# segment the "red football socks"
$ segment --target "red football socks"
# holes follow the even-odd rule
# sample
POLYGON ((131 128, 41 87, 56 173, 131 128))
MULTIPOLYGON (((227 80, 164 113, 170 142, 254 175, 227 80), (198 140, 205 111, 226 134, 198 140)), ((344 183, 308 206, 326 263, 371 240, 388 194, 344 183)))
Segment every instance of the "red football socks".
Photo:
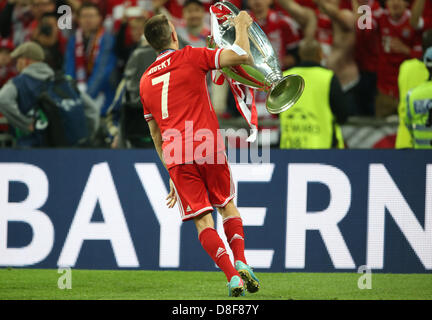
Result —
POLYGON ((232 277, 236 275, 239 276, 239 274, 232 264, 223 242, 214 228, 205 228, 199 235, 199 240, 205 250, 210 256, 221 270, 225 273, 228 281, 230 281, 232 277))
POLYGON ((224 220, 223 224, 225 233, 230 247, 233 253, 235 261, 239 260, 246 264, 247 264, 244 254, 244 234, 242 220, 240 217, 231 217, 224 220))

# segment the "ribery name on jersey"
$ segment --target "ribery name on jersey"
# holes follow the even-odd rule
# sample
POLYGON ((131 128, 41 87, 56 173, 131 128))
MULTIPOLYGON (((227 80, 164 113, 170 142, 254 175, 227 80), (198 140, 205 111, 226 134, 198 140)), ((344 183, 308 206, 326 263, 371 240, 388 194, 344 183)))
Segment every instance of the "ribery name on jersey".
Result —
POLYGON ((169 65, 170 67, 170 59, 172 58, 169 58, 160 64, 154 67, 149 70, 148 75, 150 75, 157 71, 161 70, 168 67, 169 65))

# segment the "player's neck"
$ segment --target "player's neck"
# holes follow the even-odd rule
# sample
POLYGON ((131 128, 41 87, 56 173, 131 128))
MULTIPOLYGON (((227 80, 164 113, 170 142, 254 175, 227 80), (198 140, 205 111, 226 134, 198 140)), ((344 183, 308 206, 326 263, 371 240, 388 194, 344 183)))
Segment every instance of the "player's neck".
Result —
POLYGON ((177 49, 173 47, 169 47, 169 48, 164 49, 159 52, 158 54, 160 55, 170 51, 176 51, 177 49))

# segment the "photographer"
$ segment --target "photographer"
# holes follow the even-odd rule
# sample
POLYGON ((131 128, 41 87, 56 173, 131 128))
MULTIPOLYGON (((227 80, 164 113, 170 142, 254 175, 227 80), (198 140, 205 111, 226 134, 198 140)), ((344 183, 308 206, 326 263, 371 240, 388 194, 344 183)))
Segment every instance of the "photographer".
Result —
POLYGON ((63 64, 63 58, 65 51, 66 41, 58 27, 57 22, 57 14, 53 12, 43 13, 39 24, 33 35, 33 40, 41 45, 44 50, 46 63, 55 71, 62 70, 63 64))
MULTIPOLYGON (((48 113, 44 111, 45 118, 42 116, 38 117, 37 114, 40 114, 39 106, 41 103, 41 95, 48 92, 46 88, 49 83, 55 76, 54 72, 44 61, 44 52, 40 45, 34 42, 28 42, 21 45, 12 52, 11 57, 15 60, 19 75, 7 82, 0 91, 0 112, 7 118, 8 122, 13 128, 13 132, 17 140, 18 147, 54 147, 47 138, 48 131, 43 131, 47 128, 58 128, 63 124, 63 119, 67 119, 67 124, 61 133, 65 135, 65 140, 78 130, 85 132, 85 140, 90 141, 99 127, 99 119, 97 106, 87 94, 78 92, 80 105, 74 104, 69 113, 82 110, 84 114, 82 118, 77 117, 72 121, 68 115, 54 119, 59 122, 51 121, 55 118, 50 118, 48 113), (77 123, 76 119, 83 122, 74 127, 77 123)), ((72 96, 68 95, 69 103, 72 96)))
POLYGON ((124 77, 117 90, 116 98, 114 100, 107 113, 106 122, 108 130, 113 139, 111 148, 146 148, 153 147, 153 142, 149 131, 142 114, 142 105, 139 94, 139 84, 142 75, 149 66, 155 61, 157 56, 155 52, 148 43, 143 35, 140 44, 133 52, 125 67, 124 77))

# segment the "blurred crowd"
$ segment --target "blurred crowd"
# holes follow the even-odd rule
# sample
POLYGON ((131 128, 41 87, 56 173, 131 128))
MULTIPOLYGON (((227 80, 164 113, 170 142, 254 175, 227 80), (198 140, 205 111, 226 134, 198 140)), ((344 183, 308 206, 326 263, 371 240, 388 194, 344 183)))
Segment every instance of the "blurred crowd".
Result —
MULTIPOLYGON (((35 96, 31 103, 38 101, 37 93, 43 92, 43 83, 58 74, 63 74, 73 80, 84 101, 83 106, 89 129, 87 138, 69 142, 75 146, 126 148, 152 147, 152 142, 142 112, 139 97, 139 81, 142 74, 156 59, 156 54, 147 43, 143 35, 145 21, 159 12, 167 15, 175 24, 182 46, 204 47, 210 32, 209 7, 217 1, 203 0, 0 0, 0 99, 0 133, 12 135, 14 146, 46 147, 42 141, 21 143, 20 137, 31 135, 35 131, 34 114, 31 106, 22 107, 25 98, 19 91, 31 87, 35 96), (33 46, 12 55, 15 49, 27 42, 37 43, 43 50, 43 56, 38 55, 33 46), (24 81, 13 81, 24 73, 39 80, 39 84, 33 86, 24 81)), ((388 118, 401 117, 401 106, 400 69, 405 61, 413 60, 421 62, 424 48, 424 33, 432 27, 432 0, 230 0, 238 8, 247 10, 269 38, 284 71, 302 63, 302 41, 304 55, 313 40, 319 44, 319 59, 318 64, 331 70, 338 81, 345 108, 335 118, 341 125, 351 117, 388 118)), ((235 102, 227 84, 217 87, 209 78, 209 91, 217 114, 221 121, 239 117, 235 102)), ((281 129, 276 118, 265 111, 265 93, 257 91, 256 102, 261 129, 270 129, 272 146, 279 146, 281 129)), ((417 75, 408 73, 409 78, 417 75)))

